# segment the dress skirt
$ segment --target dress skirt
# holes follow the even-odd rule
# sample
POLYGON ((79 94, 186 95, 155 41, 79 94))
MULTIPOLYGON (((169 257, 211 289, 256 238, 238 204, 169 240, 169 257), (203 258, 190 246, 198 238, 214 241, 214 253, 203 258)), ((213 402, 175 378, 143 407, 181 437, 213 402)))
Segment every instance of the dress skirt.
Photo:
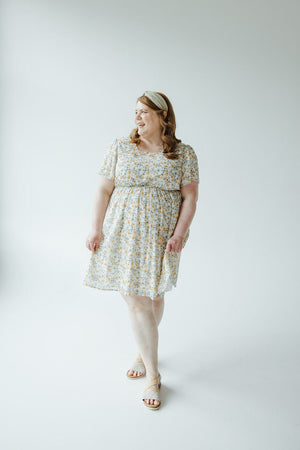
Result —
MULTIPOLYGON (((176 190, 167 190, 156 187, 135 185, 133 186, 116 186, 110 198, 103 224, 100 245, 97 251, 91 255, 88 269, 85 275, 84 284, 88 286, 105 290, 116 290, 126 295, 138 295, 147 296, 153 299, 176 287, 181 252, 165 252, 168 239, 172 236, 179 216, 182 199, 180 191, 176 190)), ((189 231, 182 242, 184 247, 189 235, 189 231)))

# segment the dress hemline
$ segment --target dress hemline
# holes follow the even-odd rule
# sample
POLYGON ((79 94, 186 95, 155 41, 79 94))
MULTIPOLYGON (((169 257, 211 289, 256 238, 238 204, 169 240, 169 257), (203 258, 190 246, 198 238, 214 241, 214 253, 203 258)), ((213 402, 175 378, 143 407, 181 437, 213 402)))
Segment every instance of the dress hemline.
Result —
POLYGON ((124 292, 126 291, 120 289, 119 286, 110 287, 106 287, 100 286, 96 283, 93 283, 84 281, 82 284, 85 286, 98 289, 100 290, 109 291, 116 291, 122 293, 120 294, 129 295, 134 295, 145 296, 150 297, 152 301, 157 297, 162 296, 167 292, 171 291, 172 289, 176 287, 176 284, 172 284, 166 287, 164 290, 157 294, 152 295, 154 294, 141 290, 135 291, 135 292, 127 290, 127 292, 124 292))

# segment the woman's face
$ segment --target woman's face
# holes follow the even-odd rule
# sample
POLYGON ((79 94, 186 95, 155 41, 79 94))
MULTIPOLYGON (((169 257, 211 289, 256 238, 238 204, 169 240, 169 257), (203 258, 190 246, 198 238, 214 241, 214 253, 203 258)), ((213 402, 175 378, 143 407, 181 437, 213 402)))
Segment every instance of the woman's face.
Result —
POLYGON ((158 114, 148 106, 138 101, 136 105, 135 116, 135 121, 138 127, 138 132, 140 136, 150 137, 153 134, 160 132, 160 122, 158 114))

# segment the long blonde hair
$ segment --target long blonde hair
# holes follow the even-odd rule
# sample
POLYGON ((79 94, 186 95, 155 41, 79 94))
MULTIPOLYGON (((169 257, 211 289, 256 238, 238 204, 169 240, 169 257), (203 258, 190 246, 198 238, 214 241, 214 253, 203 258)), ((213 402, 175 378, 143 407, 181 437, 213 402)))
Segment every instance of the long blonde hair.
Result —
MULTIPOLYGON (((168 106, 167 116, 164 119, 164 111, 157 106, 146 96, 142 95, 136 100, 146 105, 156 112, 159 116, 161 128, 161 138, 163 142, 163 154, 169 159, 178 159, 179 157, 176 151, 177 144, 182 141, 175 136, 176 125, 176 121, 174 111, 171 102, 165 94, 158 92, 165 100, 168 106)), ((137 145, 141 143, 140 135, 138 133, 138 128, 136 128, 131 131, 130 136, 130 142, 137 145)))

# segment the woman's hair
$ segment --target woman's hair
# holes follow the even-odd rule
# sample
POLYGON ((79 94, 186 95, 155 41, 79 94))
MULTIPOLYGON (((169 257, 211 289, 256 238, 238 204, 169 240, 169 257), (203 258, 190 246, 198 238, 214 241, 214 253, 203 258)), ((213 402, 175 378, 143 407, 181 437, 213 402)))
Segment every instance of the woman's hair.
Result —
MULTIPOLYGON (((175 137, 176 123, 174 111, 171 103, 167 96, 160 92, 158 92, 165 100, 168 106, 167 116, 164 119, 164 111, 154 104, 148 97, 143 95, 137 98, 137 102, 139 101, 148 106, 158 114, 160 120, 161 128, 161 136, 163 143, 164 148, 163 153, 168 159, 178 159, 178 155, 176 152, 176 145, 182 141, 175 137)), ((138 133, 138 128, 134 128, 130 134, 130 142, 139 145, 141 142, 140 136, 138 133)))

